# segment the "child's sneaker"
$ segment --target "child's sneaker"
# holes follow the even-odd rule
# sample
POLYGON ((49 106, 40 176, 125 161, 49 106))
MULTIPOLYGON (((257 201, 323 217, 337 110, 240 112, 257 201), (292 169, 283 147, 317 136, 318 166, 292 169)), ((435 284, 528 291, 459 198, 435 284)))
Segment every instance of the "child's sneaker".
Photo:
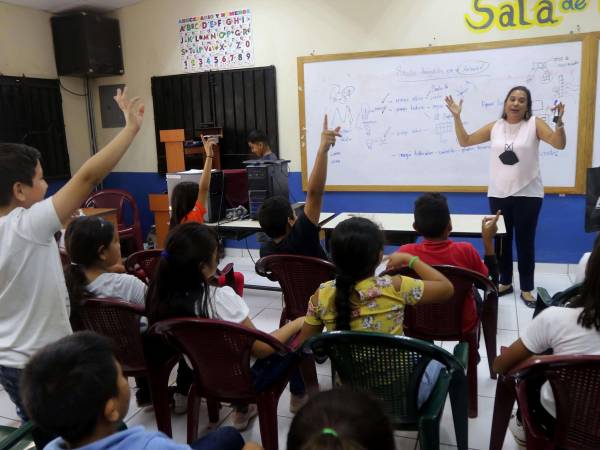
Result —
POLYGON ((245 411, 234 410, 233 415, 233 427, 239 431, 243 431, 247 429, 250 421, 253 418, 258 414, 257 406, 254 404, 250 404, 245 411))
POLYGON ((307 403, 308 399, 308 394, 301 395, 297 395, 291 394, 290 398, 290 402, 289 411, 294 414, 295 414, 307 403))
POLYGON ((187 396, 180 393, 175 392, 173 396, 173 412, 176 414, 180 414, 178 415, 184 414, 187 412, 188 404, 188 398, 187 396))
POLYGON ((512 434, 516 442, 521 446, 526 447, 526 436, 524 428, 522 424, 516 416, 517 415, 513 414, 510 419, 508 427, 512 434))

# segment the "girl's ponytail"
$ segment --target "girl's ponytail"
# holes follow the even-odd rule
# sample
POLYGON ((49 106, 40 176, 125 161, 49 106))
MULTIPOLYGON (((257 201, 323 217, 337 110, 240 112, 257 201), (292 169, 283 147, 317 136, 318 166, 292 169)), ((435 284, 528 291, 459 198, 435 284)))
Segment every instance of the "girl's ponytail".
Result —
POLYGON ((355 283, 355 280, 351 276, 344 274, 338 274, 335 279, 336 290, 335 301, 336 314, 335 321, 335 330, 350 330, 351 313, 350 300, 350 296, 355 283))

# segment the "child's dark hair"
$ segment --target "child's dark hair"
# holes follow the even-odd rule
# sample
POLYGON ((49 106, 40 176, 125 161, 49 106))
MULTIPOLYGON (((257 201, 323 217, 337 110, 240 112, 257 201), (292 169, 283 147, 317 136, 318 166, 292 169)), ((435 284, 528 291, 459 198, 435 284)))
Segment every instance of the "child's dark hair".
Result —
POLYGON ((336 389, 329 391, 321 392, 312 397, 309 401, 296 415, 293 420, 288 434, 287 445, 287 450, 395 450, 395 444, 393 430, 389 420, 384 413, 378 401, 373 398, 366 393, 342 389, 336 389))
POLYGON ((437 193, 425 193, 418 198, 415 202, 414 213, 415 227, 418 232, 427 238, 439 238, 446 230, 450 221, 450 214, 446 198, 443 194, 437 193))
POLYGON ((90 267, 99 262, 99 253, 102 248, 107 248, 111 243, 114 237, 114 224, 100 217, 78 217, 71 222, 65 231, 65 247, 71 261, 65 270, 65 279, 69 295, 71 307, 71 321, 75 326, 78 322, 79 312, 84 299, 92 296, 87 289, 88 281, 83 270, 90 267))
POLYGON ((289 200, 282 196, 275 196, 265 200, 261 206, 258 213, 258 220, 263 231, 271 238, 277 238, 283 236, 287 232, 288 219, 294 219, 294 214, 289 200))
POLYGON ((527 87, 523 86, 516 86, 511 88, 507 94, 503 103, 503 111, 501 117, 502 119, 506 119, 507 115, 504 109, 504 107, 510 96, 514 91, 519 90, 525 92, 527 96, 527 109, 524 116, 524 120, 529 120, 532 115, 532 103, 531 92, 527 87))
POLYGON ((268 136, 263 131, 259 130, 254 130, 250 131, 247 137, 247 142, 250 143, 264 143, 268 145, 269 145, 269 143, 268 136))
POLYGON ((42 348, 30 359, 22 374, 20 390, 25 408, 31 419, 46 432, 57 434, 69 443, 74 444, 81 441, 93 433, 102 414, 107 401, 118 395, 118 374, 115 357, 109 339, 89 331, 81 331, 63 338, 42 348))
POLYGON ((146 310, 151 323, 181 314, 177 314, 172 304, 172 300, 183 293, 190 292, 199 292, 198 316, 203 317, 209 317, 210 302, 208 284, 200 272, 202 264, 212 264, 212 259, 218 244, 216 233, 211 227, 195 222, 189 222, 177 226, 169 232, 163 253, 160 258, 155 275, 150 284, 146 299, 146 310))
POLYGON ((189 212, 193 210, 198 198, 199 188, 199 184, 194 182, 182 182, 177 184, 173 190, 171 196, 171 210, 170 229, 181 223, 181 222, 189 212))
POLYGON ((585 278, 581 287, 580 294, 570 305, 574 307, 583 307, 583 311, 578 318, 578 324, 589 329, 594 328, 600 332, 600 234, 598 234, 595 241, 593 250, 588 260, 585 272, 585 278))
POLYGON ((336 276, 335 280, 336 292, 335 303, 336 315, 335 330, 350 330, 351 311, 350 306, 350 295, 356 282, 372 276, 380 262, 380 256, 384 246, 384 235, 380 228, 373 222, 365 218, 353 217, 338 224, 333 231, 330 242, 332 259, 336 267, 336 276))
POLYGON ((9 205, 13 197, 13 185, 18 182, 23 183, 29 186, 33 186, 33 179, 35 175, 35 169, 41 158, 41 154, 37 149, 23 144, 9 143, 0 143, 0 208, 9 205))

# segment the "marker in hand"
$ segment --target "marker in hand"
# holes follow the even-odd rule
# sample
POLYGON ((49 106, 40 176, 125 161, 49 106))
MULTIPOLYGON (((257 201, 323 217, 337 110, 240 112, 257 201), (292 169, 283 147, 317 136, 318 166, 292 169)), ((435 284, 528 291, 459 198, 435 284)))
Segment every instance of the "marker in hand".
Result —
POLYGON ((557 123, 559 120, 560 115, 558 106, 559 104, 559 100, 557 99, 555 99, 553 105, 554 105, 553 108, 554 113, 553 118, 553 123, 557 123))

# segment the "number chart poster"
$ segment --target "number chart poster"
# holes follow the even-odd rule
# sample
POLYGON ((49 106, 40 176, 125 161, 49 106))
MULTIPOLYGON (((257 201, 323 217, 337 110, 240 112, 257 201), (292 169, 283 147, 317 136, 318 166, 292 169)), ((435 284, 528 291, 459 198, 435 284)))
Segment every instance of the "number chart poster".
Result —
POLYGON ((188 72, 194 72, 235 68, 250 66, 254 65, 254 51, 252 37, 251 13, 249 9, 239 10, 179 19, 178 23, 180 34, 180 49, 183 71, 188 72))

